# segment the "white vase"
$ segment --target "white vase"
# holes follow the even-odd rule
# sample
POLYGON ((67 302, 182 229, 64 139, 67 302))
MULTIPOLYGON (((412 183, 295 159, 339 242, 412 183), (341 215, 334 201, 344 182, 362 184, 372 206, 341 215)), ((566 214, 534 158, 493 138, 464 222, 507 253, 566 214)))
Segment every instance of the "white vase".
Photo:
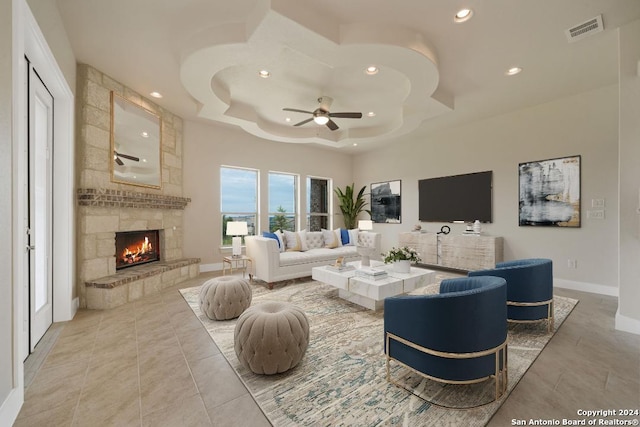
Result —
POLYGON ((407 260, 398 260, 400 261, 395 261, 393 264, 393 269, 395 272, 402 273, 410 273, 410 271, 411 261, 407 260))
POLYGON ((476 234, 480 234, 481 232, 481 224, 479 220, 475 220, 474 224, 473 225, 473 230, 476 234))

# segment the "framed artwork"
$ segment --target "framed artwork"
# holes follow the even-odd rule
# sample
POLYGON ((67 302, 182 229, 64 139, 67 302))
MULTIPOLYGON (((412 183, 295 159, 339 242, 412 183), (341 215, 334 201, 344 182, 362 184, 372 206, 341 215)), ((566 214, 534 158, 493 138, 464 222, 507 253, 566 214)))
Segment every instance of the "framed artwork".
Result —
POLYGON ((581 227, 580 193, 581 187, 580 181, 581 175, 581 155, 523 163, 519 163, 519 226, 528 226, 581 227))
POLYGON ((374 223, 393 223, 397 224, 401 223, 401 180, 390 181, 371 184, 371 218, 374 223))

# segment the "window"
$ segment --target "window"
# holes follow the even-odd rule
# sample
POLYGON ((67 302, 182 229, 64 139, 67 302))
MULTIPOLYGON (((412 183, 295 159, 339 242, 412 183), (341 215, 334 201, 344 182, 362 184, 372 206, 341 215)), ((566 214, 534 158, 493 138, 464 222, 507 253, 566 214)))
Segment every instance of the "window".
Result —
POLYGON ((269 175, 269 231, 282 230, 286 230, 295 231, 297 223, 297 176, 290 174, 270 172, 269 175))
POLYGON ((307 222, 309 231, 318 231, 330 228, 329 213, 330 180, 324 178, 308 177, 307 180, 307 222))
POLYGON ((222 246, 231 246, 232 236, 226 236, 226 223, 229 221, 247 221, 248 235, 255 235, 257 229, 258 219, 258 170, 222 166, 220 170, 220 179, 222 242, 222 246))

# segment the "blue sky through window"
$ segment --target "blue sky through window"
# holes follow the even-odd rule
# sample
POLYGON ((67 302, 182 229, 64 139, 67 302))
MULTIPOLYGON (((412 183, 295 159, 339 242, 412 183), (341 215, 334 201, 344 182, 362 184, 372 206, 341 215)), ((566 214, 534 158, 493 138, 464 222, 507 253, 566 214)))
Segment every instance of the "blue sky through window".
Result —
POLYGON ((227 168, 222 167, 221 170, 221 208, 222 212, 256 212, 257 208, 257 171, 245 169, 227 168))
POLYGON ((296 179, 295 175, 273 173, 269 173, 269 212, 274 213, 278 211, 278 207, 282 206, 287 213, 293 214, 295 211, 295 185, 296 179))

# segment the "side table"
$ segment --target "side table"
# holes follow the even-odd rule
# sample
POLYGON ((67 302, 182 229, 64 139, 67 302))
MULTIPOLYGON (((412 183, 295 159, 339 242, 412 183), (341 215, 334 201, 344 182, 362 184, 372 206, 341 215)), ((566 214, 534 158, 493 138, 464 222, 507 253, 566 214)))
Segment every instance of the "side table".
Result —
POLYGON ((244 254, 239 256, 227 256, 223 257, 223 275, 226 275, 227 265, 230 270, 230 274, 234 274, 233 273, 234 268, 238 269, 242 269, 243 275, 243 279, 249 266, 251 267, 249 270, 249 279, 252 280, 252 272, 253 268, 252 259, 244 254))

